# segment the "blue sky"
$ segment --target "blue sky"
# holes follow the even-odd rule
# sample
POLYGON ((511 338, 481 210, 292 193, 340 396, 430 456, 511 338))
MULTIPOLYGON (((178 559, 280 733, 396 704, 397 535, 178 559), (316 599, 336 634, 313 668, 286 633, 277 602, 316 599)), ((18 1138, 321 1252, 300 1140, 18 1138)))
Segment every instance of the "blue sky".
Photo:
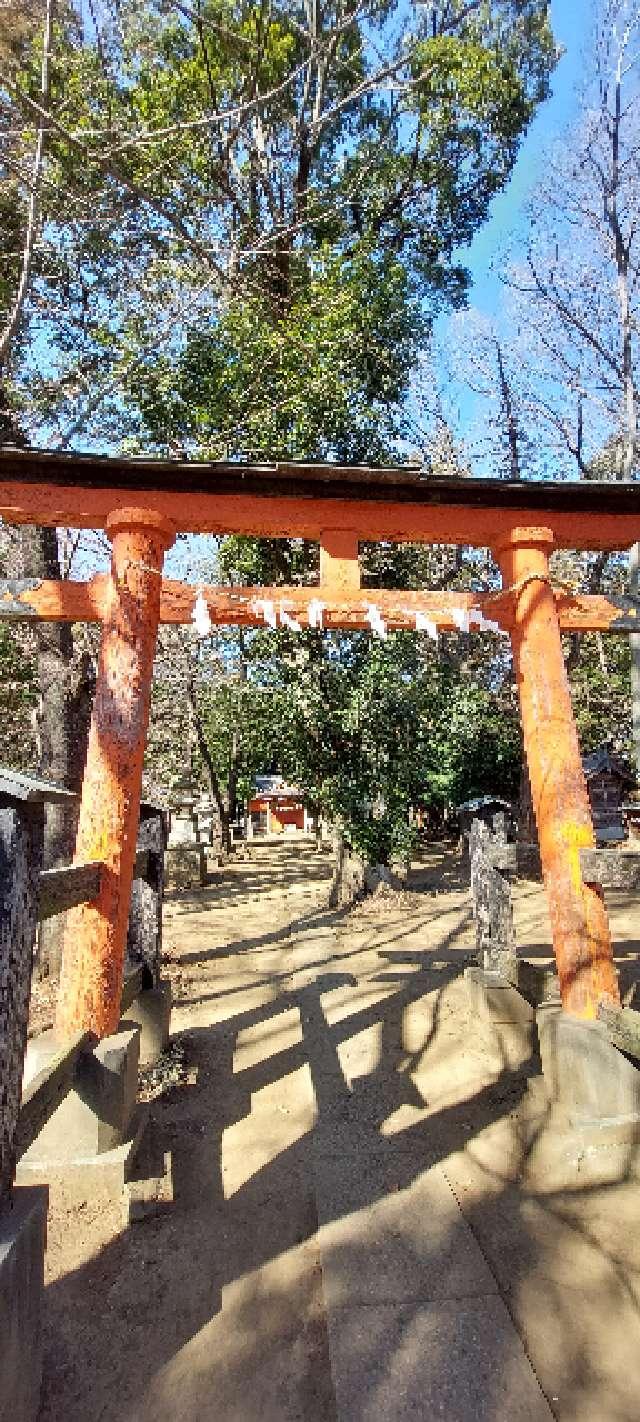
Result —
POLYGON ((554 73, 550 98, 538 111, 522 144, 514 172, 506 190, 494 200, 491 217, 462 257, 473 276, 473 288, 470 294, 470 302, 488 315, 499 314, 502 293, 500 282, 491 269, 492 260, 507 233, 512 233, 517 240, 519 230, 525 231, 527 201, 540 174, 546 151, 576 117, 583 42, 586 36, 590 6, 588 0, 552 0, 551 9, 555 41, 566 50, 554 73))
MULTIPOLYGON (((478 232, 470 247, 461 250, 457 256, 473 277, 468 304, 492 319, 498 330, 505 291, 494 265, 508 238, 510 253, 517 258, 519 236, 524 253, 528 223, 527 204, 542 173, 546 156, 555 143, 571 126, 578 115, 584 51, 592 14, 590 0, 552 0, 551 8, 554 36, 563 53, 553 74, 550 97, 539 109, 522 143, 512 176, 505 190, 494 199, 489 220, 478 232)), ((450 384, 450 373, 445 368, 439 372, 441 384, 449 397, 449 414, 453 419, 454 431, 458 439, 471 439, 484 410, 482 397, 473 393, 461 380, 450 384)), ((436 325, 437 347, 446 348, 450 317, 445 313, 436 325)), ((487 476, 495 472, 490 462, 474 470, 487 476)))

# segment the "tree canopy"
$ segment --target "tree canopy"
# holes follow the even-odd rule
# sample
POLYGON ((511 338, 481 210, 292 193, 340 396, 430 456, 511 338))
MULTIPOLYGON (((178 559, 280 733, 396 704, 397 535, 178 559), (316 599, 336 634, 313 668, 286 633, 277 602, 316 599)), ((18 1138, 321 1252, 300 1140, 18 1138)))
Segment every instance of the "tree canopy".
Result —
POLYGON ((429 317, 442 300, 460 302, 468 282, 458 254, 484 219, 492 196, 508 179, 523 131, 547 87, 555 56, 544 0, 494 0, 479 7, 454 0, 429 10, 392 4, 245 3, 160 4, 126 0, 114 12, 46 2, 45 25, 25 25, 5 61, 0 100, 7 123, 0 156, 6 188, 22 205, 23 248, 14 241, 3 270, 5 319, 11 325, 22 292, 8 364, 19 394, 29 389, 30 432, 53 427, 56 438, 156 439, 167 447, 242 449, 246 443, 314 440, 328 447, 353 441, 346 410, 361 441, 385 433, 429 317), (308 375, 315 430, 303 414, 302 373, 308 375), (154 390, 168 391, 173 368, 176 394, 164 410, 154 390), (256 411, 278 413, 265 428, 256 411))
MULTIPOLYGON (((3 192, 15 223, 2 252, 3 380, 6 407, 33 440, 215 456, 266 455, 388 460, 408 437, 406 392, 435 315, 445 306, 464 307, 468 284, 463 253, 511 172, 523 132, 546 93, 556 57, 545 0, 449 1, 431 6, 270 3, 124 1, 114 10, 45 2, 43 11, 27 17, 4 52, 0 99, 7 122, 1 153, 3 192)), ((248 636, 234 661, 227 638, 180 654, 194 685, 195 711, 217 779, 229 802, 265 759, 276 761, 329 813, 349 823, 359 844, 384 858, 402 847, 409 803, 441 808, 478 790, 513 788, 520 748, 509 668, 499 644, 444 641, 440 659, 422 638, 263 633, 248 636)), ((382 548, 362 554, 368 585, 484 586, 492 571, 458 551, 382 548)), ((227 539, 217 551, 219 574, 231 581, 310 580, 316 567, 316 548, 227 539)), ((441 420, 433 446, 434 465, 465 471, 464 459, 441 420)), ((155 754, 168 755, 162 724, 172 708, 174 678, 158 678, 155 754)))

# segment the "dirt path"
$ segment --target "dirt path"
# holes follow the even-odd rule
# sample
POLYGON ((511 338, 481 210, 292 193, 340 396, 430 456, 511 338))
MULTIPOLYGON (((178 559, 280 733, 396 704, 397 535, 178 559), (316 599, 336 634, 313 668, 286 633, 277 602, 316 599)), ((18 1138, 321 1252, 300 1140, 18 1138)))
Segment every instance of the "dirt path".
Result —
MULTIPOLYGON (((467 894, 453 858, 425 865, 416 880, 422 891, 374 899, 347 916, 326 911, 329 861, 310 849, 258 847, 202 894, 184 895, 167 904, 165 946, 176 999, 172 1031, 185 1050, 187 1079, 153 1104, 156 1127, 173 1158, 176 1201, 163 1215, 123 1230, 118 1206, 96 1199, 80 1208, 54 1198, 49 1231, 45 1385, 41 1422, 214 1422, 322 1422, 434 1416, 487 1422, 555 1415, 564 1422, 630 1422, 636 1418, 640 1336, 640 1250, 633 1160, 603 1185, 581 1188, 580 1176, 533 1178, 519 1140, 534 1064, 498 1062, 469 1011, 461 975, 474 943, 467 894), (468 1370, 468 1390, 446 1391, 468 1370)), ((528 952, 548 956, 548 929, 540 893, 525 887, 518 893, 518 933, 528 952)), ((636 964, 635 926, 626 902, 614 912, 628 977, 636 964)))

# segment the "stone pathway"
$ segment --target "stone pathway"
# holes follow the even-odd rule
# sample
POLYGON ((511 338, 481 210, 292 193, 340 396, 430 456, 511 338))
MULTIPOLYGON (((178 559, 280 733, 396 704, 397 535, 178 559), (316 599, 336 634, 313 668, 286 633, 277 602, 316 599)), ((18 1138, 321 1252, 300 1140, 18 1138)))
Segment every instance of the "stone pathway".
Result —
MULTIPOLYGON (((123 1232, 114 1208, 94 1201, 80 1211, 55 1200, 50 1225, 47 1384, 40 1422, 175 1422, 404 1422, 408 1419, 487 1422, 636 1422, 640 1343, 640 1245, 634 1158, 615 1162, 598 1184, 552 1166, 542 1173, 523 1145, 520 1125, 530 1117, 534 1063, 498 1061, 469 1012, 462 974, 474 944, 468 897, 453 857, 424 866, 417 879, 424 892, 376 897, 349 915, 326 911, 329 862, 312 848, 257 847, 202 894, 182 895, 167 904, 165 944, 176 1000, 172 1030, 185 1049, 189 1079, 153 1105, 157 1129, 173 1156, 176 1202, 166 1213, 123 1232)), ((548 952, 548 931, 541 896, 525 886, 518 897, 518 931, 536 955, 548 952)))

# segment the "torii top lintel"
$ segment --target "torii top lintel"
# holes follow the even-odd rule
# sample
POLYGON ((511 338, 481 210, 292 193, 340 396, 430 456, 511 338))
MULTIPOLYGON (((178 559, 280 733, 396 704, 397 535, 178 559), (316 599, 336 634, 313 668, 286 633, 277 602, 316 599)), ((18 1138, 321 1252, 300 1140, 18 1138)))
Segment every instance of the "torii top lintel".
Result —
POLYGON ((553 531, 555 546, 574 549, 621 550, 640 540, 640 484, 600 482, 513 481, 432 476, 407 468, 378 468, 278 462, 251 465, 229 462, 198 463, 26 450, 6 446, 0 449, 0 514, 7 522, 104 528, 110 515, 120 507, 152 510, 168 518, 178 531, 244 534, 269 537, 303 537, 316 542, 332 531, 362 540, 494 546, 517 527, 543 526, 553 531))

